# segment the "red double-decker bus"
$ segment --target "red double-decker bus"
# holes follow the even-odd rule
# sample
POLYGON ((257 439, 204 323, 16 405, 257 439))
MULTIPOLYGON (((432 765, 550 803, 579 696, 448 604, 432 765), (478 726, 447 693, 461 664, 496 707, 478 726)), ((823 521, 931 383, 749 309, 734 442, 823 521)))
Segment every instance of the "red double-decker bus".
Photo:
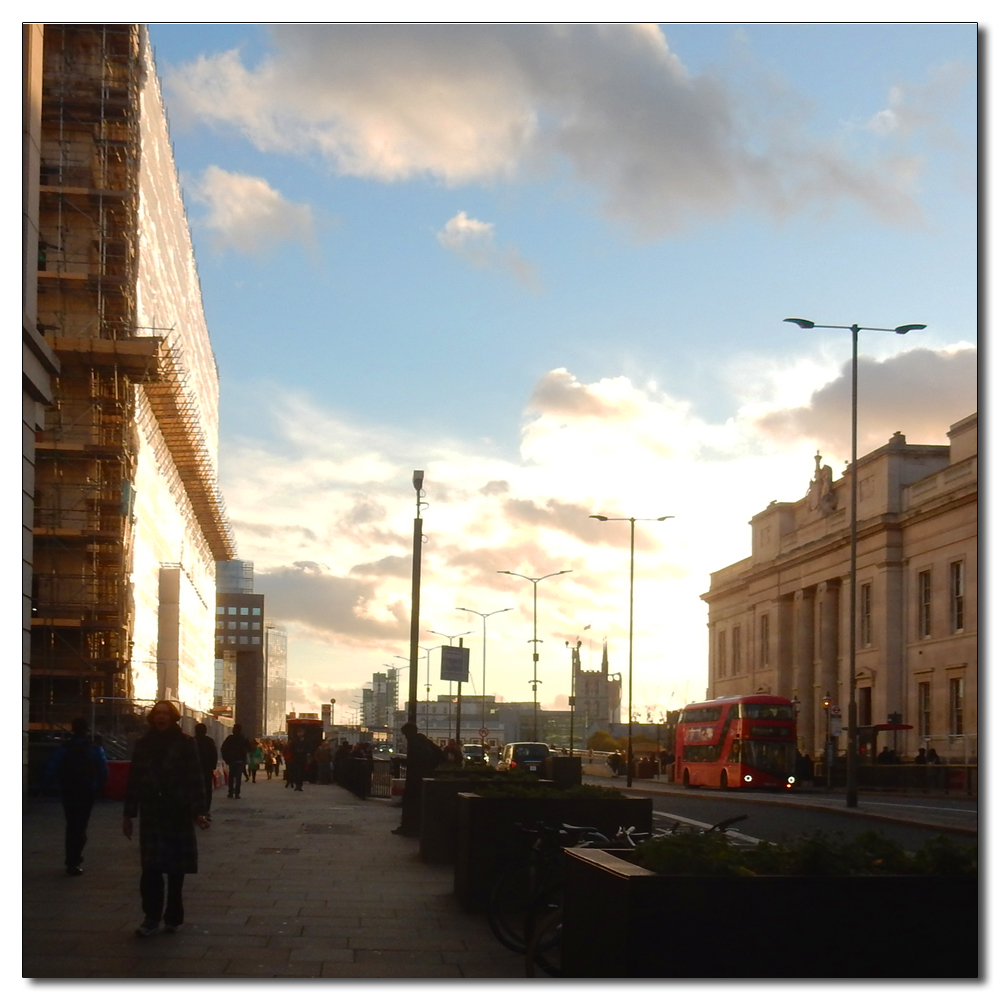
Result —
POLYGON ((674 778, 686 787, 703 786, 722 788, 779 788, 791 790, 796 782, 796 728, 794 707, 788 699, 767 695, 721 697, 707 702, 689 704, 682 710, 676 731, 674 778))

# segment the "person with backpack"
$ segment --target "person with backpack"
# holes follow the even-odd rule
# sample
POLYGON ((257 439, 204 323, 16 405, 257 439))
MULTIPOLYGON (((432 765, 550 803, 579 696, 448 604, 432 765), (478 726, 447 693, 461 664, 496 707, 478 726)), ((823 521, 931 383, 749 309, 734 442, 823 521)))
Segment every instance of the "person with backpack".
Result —
POLYGON ((420 833, 422 801, 422 782, 423 778, 432 776, 433 772, 444 759, 444 753, 440 747, 419 731, 415 723, 408 722, 400 729, 407 741, 406 770, 406 778, 402 800, 402 824, 391 832, 395 834, 408 837, 418 837, 420 833))
POLYGON ((211 819, 211 803, 214 784, 214 773, 218 763, 219 755, 215 741, 207 735, 207 725, 199 722, 195 727, 195 742, 198 750, 205 787, 206 803, 206 816, 211 819))
POLYGON ((221 755, 228 768, 229 776, 227 798, 240 798, 240 791, 245 768, 250 750, 250 741, 242 734, 242 727, 240 723, 235 723, 232 732, 223 742, 221 748, 221 755))
POLYGON ((65 840, 65 864, 67 875, 82 876, 83 849, 87 841, 87 829, 94 802, 106 783, 109 771, 104 750, 91 739, 87 722, 81 717, 71 723, 72 737, 55 751, 47 766, 48 785, 54 783, 58 786, 66 821, 65 840))

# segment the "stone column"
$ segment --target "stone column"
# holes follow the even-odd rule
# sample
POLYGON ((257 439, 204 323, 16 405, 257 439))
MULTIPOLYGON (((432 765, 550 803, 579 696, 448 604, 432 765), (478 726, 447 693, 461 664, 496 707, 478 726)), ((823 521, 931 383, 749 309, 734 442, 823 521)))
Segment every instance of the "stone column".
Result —
POLYGON ((794 597, 793 660, 793 687, 801 703, 798 716, 800 747, 806 752, 812 754, 816 746, 814 721, 815 711, 814 684, 814 612, 815 588, 796 590, 794 597))
POLYGON ((775 693, 781 697, 792 698, 794 689, 793 654, 794 600, 792 595, 780 595, 773 605, 772 632, 772 654, 774 658, 776 684, 775 693))
POLYGON ((838 689, 840 607, 840 580, 831 580, 820 584, 816 590, 819 615, 819 630, 815 687, 816 717, 816 737, 819 742, 825 741, 826 725, 826 714, 822 704, 823 698, 828 691, 834 705, 840 705, 841 700, 838 689))

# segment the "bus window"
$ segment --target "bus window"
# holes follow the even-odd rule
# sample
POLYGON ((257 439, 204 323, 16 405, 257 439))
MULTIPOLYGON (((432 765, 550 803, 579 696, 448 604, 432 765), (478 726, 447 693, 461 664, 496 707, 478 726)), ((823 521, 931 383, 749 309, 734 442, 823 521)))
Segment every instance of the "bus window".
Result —
POLYGON ((730 752, 727 759, 729 763, 740 763, 741 743, 740 739, 733 739, 730 752))
POLYGON ((790 705, 754 703, 745 703, 740 706, 742 718, 759 719, 794 720, 794 708, 790 705))
POLYGON ((741 762, 745 765, 778 777, 795 774, 795 747, 793 743, 751 739, 742 741, 741 762))

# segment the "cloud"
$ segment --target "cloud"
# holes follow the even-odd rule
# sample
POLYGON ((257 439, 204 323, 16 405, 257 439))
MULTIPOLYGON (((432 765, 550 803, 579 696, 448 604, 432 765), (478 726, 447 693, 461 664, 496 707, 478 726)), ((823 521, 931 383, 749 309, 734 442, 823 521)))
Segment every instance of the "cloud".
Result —
MULTIPOLYGON (((674 519, 637 525, 635 559, 635 657, 637 705, 700 697, 706 680, 706 609, 698 596, 709 588, 709 575, 749 554, 749 519, 774 499, 794 501, 805 493, 814 470, 814 451, 843 446, 849 409, 844 372, 831 380, 827 366, 789 359, 788 366, 805 385, 792 398, 783 373, 758 362, 755 399, 719 423, 701 419, 686 401, 620 376, 581 381, 564 368, 543 374, 525 407, 519 455, 510 459, 482 453, 477 445, 412 434, 405 428, 356 426, 313 405, 299 393, 268 398, 274 413, 273 443, 238 441, 224 450, 223 483, 231 516, 255 530, 238 529, 241 557, 254 560, 258 587, 266 595, 268 614, 289 625, 290 672, 343 687, 362 683, 408 649, 413 508, 412 468, 423 468, 430 506, 423 514, 420 643, 428 649, 438 644, 429 629, 452 634, 481 623, 457 607, 512 611, 490 618, 487 690, 515 701, 530 698, 533 587, 501 569, 533 578, 570 570, 538 587, 539 673, 547 702, 566 691, 569 663, 563 643, 580 635, 608 638, 613 671, 627 663, 630 531, 627 523, 597 523, 588 515, 674 519), (307 525, 315 540, 289 533, 289 525, 307 525)), ((915 350, 862 365, 864 449, 881 446, 898 429, 913 443, 944 443, 947 426, 975 410, 975 352, 961 348, 951 351, 915 350)))
MULTIPOLYGON (((904 352, 882 361, 867 357, 858 358, 858 414, 860 454, 880 446, 896 431, 902 431, 911 443, 947 443, 946 432, 950 425, 977 409, 978 352, 972 348, 937 351, 921 348, 904 352)), ((757 418, 757 426, 767 434, 780 439, 811 438, 846 462, 850 455, 850 418, 851 378, 849 361, 837 377, 813 392, 807 405, 773 411, 757 418)))
MULTIPOLYGON (((919 158, 875 150, 866 160, 844 151, 840 134, 817 136, 796 102, 774 102, 772 95, 687 69, 656 25, 626 24, 277 25, 271 28, 272 51, 251 67, 236 50, 200 58, 166 73, 173 115, 237 131, 262 151, 322 158, 335 173, 393 183, 426 176, 453 185, 510 181, 567 166, 580 183, 598 192, 605 212, 647 237, 663 236, 697 218, 720 216, 744 207, 778 217, 841 200, 863 205, 878 218, 899 224, 919 216, 912 189, 919 158)), ((897 128, 909 104, 897 100, 890 108, 897 128)))
POLYGON ((438 242, 445 248, 475 268, 493 270, 505 270, 529 288, 538 289, 538 280, 534 267, 522 258, 513 246, 501 248, 495 244, 493 223, 485 223, 470 217, 463 211, 459 211, 436 235, 438 242))
POLYGON ((315 562, 303 561, 290 566, 279 566, 255 571, 255 586, 267 595, 267 615, 282 621, 293 621, 319 634, 352 642, 367 640, 400 640, 408 633, 405 611, 397 601, 391 607, 379 606, 373 584, 337 576, 327 572, 328 567, 315 562))
POLYGON ((289 202, 262 178, 230 172, 213 165, 206 168, 200 179, 186 185, 194 201, 207 207, 208 213, 194 223, 210 233, 214 249, 219 253, 229 248, 246 254, 261 254, 286 241, 298 242, 310 247, 314 245, 314 224, 312 210, 309 205, 289 202))

